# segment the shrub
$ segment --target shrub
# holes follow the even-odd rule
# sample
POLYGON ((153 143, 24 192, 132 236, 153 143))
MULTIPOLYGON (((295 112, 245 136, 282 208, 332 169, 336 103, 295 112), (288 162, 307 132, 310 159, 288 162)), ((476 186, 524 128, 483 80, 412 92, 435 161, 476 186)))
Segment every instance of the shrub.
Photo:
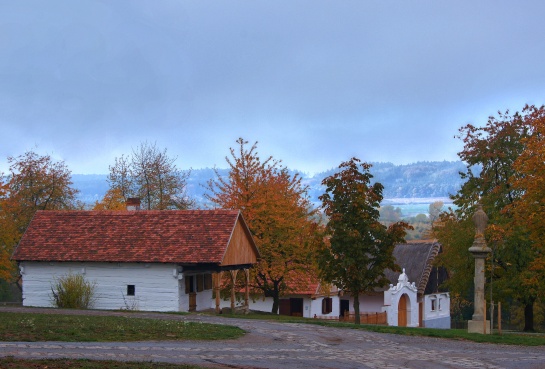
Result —
POLYGON ((81 275, 68 274, 68 275, 59 278, 51 289, 52 289, 53 303, 56 307, 63 308, 77 308, 84 309, 91 308, 95 301, 95 282, 92 283, 85 280, 85 278, 81 275))

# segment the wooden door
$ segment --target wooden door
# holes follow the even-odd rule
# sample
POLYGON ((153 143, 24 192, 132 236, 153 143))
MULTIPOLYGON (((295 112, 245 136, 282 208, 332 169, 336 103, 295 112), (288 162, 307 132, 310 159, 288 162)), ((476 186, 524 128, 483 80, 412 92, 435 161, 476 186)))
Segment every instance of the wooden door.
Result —
POLYGON ((348 313, 350 308, 350 301, 345 299, 341 299, 340 302, 340 316, 345 317, 345 313, 346 315, 347 319, 349 315, 348 313))
POLYGON ((291 308, 290 299, 280 299, 279 302, 279 314, 282 315, 291 315, 291 308))
POLYGON ((191 312, 196 311, 197 304, 196 302, 196 298, 197 294, 194 292, 190 292, 189 295, 189 311, 191 312))
POLYGON ((399 301, 398 308, 398 326, 404 327, 407 326, 407 301, 408 299, 406 294, 403 294, 400 299, 399 301))
POLYGON ((290 310, 291 316, 295 316, 302 317, 303 315, 303 308, 304 304, 303 302, 303 298, 290 298, 290 310))

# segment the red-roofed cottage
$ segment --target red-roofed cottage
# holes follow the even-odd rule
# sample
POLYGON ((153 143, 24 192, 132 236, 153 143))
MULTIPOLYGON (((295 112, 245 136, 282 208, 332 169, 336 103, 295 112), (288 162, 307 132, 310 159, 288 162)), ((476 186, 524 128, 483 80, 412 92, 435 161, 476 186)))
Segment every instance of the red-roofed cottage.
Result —
POLYGON ((234 279, 237 271, 244 270, 248 281, 248 270, 257 260, 259 253, 240 212, 228 210, 160 211, 37 211, 13 255, 13 259, 18 262, 23 281, 23 306, 52 306, 52 288, 57 278, 70 274, 82 274, 87 281, 96 283, 96 302, 93 308, 104 309, 133 309, 153 311, 182 311, 203 310, 215 307, 219 310, 219 293, 213 298, 213 289, 219 290, 221 273, 229 272, 234 279))

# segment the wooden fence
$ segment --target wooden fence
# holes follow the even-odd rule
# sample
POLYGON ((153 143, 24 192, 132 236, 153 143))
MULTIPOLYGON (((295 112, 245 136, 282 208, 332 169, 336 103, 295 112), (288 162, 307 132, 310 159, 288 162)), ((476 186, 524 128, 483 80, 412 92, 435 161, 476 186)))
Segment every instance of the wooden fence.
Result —
MULTIPOLYGON (((378 312, 376 313, 366 313, 360 314, 360 323, 364 324, 387 325, 387 312, 378 312)), ((315 319, 326 320, 334 320, 342 322, 355 322, 355 314, 348 311, 344 313, 344 316, 337 317, 333 317, 325 316, 315 317, 315 319)))

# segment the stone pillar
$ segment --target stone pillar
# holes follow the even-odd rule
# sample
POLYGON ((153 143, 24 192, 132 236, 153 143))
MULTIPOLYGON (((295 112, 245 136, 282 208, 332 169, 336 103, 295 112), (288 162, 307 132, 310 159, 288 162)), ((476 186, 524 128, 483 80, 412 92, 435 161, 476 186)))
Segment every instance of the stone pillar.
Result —
POLYGON ((478 209, 473 217, 476 228, 476 233, 473 244, 469 249, 469 251, 475 259, 474 294, 474 313, 471 320, 468 321, 468 332, 485 334, 490 333, 490 320, 484 321, 486 305, 485 304, 485 259, 492 250, 486 244, 484 233, 487 224, 488 218, 486 214, 483 210, 481 204, 478 204, 478 209))

